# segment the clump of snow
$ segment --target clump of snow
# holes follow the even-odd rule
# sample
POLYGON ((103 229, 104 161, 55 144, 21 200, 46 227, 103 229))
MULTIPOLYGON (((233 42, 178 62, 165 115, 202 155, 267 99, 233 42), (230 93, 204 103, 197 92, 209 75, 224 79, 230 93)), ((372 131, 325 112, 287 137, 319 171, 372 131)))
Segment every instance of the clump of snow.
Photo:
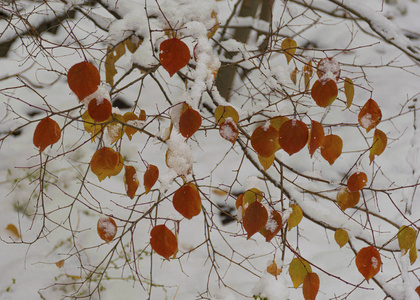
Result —
POLYGON ((256 176, 250 176, 247 178, 246 185, 247 190, 254 188, 261 190, 261 180, 256 176))
POLYGON ((275 278, 273 275, 266 273, 260 279, 257 283, 252 290, 252 294, 263 298, 265 297, 270 300, 285 300, 289 299, 289 291, 287 285, 287 281, 285 275, 282 273, 275 278))
POLYGON ((105 87, 100 85, 96 91, 88 96, 87 96, 80 102, 83 103, 87 108, 91 100, 96 99, 98 105, 102 103, 104 99, 110 100, 109 90, 105 87))
POLYGON ((105 216, 102 216, 98 221, 97 228, 98 226, 98 231, 103 232, 102 237, 104 237, 106 241, 108 238, 111 239, 115 236, 117 231, 117 227, 111 222, 109 217, 105 216))
POLYGON ((373 123, 372 116, 370 113, 366 113, 366 115, 365 113, 361 119, 360 118, 360 123, 363 128, 369 128, 372 124, 373 123))
POLYGON ((181 175, 186 176, 190 174, 192 169, 193 162, 193 158, 192 151, 190 147, 186 142, 184 137, 180 134, 173 131, 170 139, 167 143, 168 147, 167 157, 166 158, 168 167, 176 172, 177 175, 181 175))
POLYGON ((236 134, 235 129, 237 130, 237 126, 235 122, 233 121, 231 117, 227 117, 229 118, 226 118, 224 123, 223 126, 220 126, 220 130, 219 131, 221 136, 225 139, 230 141, 235 139, 236 138, 236 134))
POLYGON ((236 299, 232 293, 228 288, 222 288, 218 291, 217 291, 211 299, 212 300, 234 300, 236 299))

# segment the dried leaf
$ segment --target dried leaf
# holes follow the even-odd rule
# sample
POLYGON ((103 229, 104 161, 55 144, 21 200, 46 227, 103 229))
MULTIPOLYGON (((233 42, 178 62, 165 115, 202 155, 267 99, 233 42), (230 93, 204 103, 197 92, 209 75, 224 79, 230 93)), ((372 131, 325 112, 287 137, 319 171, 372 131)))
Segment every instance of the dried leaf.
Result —
POLYGON ((353 81, 349 78, 345 78, 344 83, 344 91, 346 98, 346 108, 349 108, 352 104, 354 96, 354 88, 353 81))
POLYGON ((168 260, 172 256, 177 252, 178 248, 177 239, 175 235, 164 225, 157 225, 151 230, 150 234, 151 238, 150 239, 150 244, 153 250, 158 254, 162 256, 168 260))
POLYGON ((382 113, 378 105, 373 99, 369 99, 362 108, 360 112, 359 111, 358 120, 360 125, 368 132, 373 128, 377 126, 380 122, 382 117, 382 113))
POLYGON ((173 39, 168 39, 162 42, 160 46, 159 59, 162 65, 168 72, 171 77, 182 68, 187 65, 190 59, 190 52, 188 47, 185 43, 180 40, 176 38, 171 38, 173 39))
POLYGON ((288 219, 287 218, 288 230, 289 232, 292 228, 297 226, 301 221, 303 217, 303 212, 299 205, 293 204, 292 205, 291 203, 290 208, 292 208, 292 211, 288 219))
POLYGON ((336 198, 338 206, 340 207, 340 209, 344 211, 345 209, 353 207, 357 205, 359 201, 360 197, 360 192, 358 191, 351 192, 347 187, 341 187, 337 194, 336 198))
POLYGON ((67 74, 67 78, 68 84, 70 88, 77 96, 80 101, 93 93, 97 90, 100 83, 100 75, 98 69, 90 63, 84 61, 79 63, 72 66, 67 74))
POLYGON ((103 240, 108 243, 113 240, 117 232, 117 227, 115 221, 110 217, 106 216, 103 216, 98 220, 97 225, 97 230, 99 237, 103 240))
POLYGON ((297 44, 294 40, 290 38, 287 38, 282 41, 281 48, 286 57, 287 61, 288 64, 293 57, 293 56, 296 51, 297 44))
POLYGON ((349 236, 347 231, 343 229, 338 229, 335 231, 334 238, 335 240, 340 247, 341 248, 346 244, 347 244, 349 240, 349 236))
POLYGON ((268 218, 268 213, 265 207, 258 201, 255 201, 249 205, 246 209, 243 218, 243 224, 244 228, 247 233, 247 240, 253 235, 261 230, 266 225, 268 218))
POLYGON ((299 120, 293 119, 294 120, 289 120, 283 123, 280 128, 278 132, 278 140, 280 147, 290 155, 298 152, 307 144, 308 138, 308 128, 306 124, 299 120))
POLYGON ((59 261, 58 261, 55 263, 58 268, 62 268, 64 266, 65 260, 63 259, 59 261))
POLYGON ((370 163, 374 160, 375 156, 378 156, 382 154, 385 149, 387 145, 387 137, 385 133, 378 129, 375 129, 373 140, 369 155, 370 163))
POLYGON ((318 275, 315 273, 309 272, 311 273, 307 273, 303 282, 302 292, 305 300, 315 300, 319 290, 319 286, 320 282, 318 275))
POLYGON ((322 81, 320 80, 315 81, 314 85, 312 87, 311 91, 311 95, 314 100, 318 106, 322 107, 326 107, 330 105, 334 102, 337 97, 338 93, 338 90, 337 85, 335 81, 331 79, 327 79, 322 81))
POLYGON ((290 266, 289 267, 289 274, 291 279, 293 283, 294 288, 298 288, 304 281, 305 278, 307 274, 312 272, 312 270, 310 264, 305 260, 301 258, 294 258, 291 262, 290 266))
POLYGON ((363 172, 355 172, 357 173, 353 173, 348 179, 347 183, 347 187, 351 192, 358 191, 362 189, 366 186, 367 180, 368 182, 367 175, 363 172))
POLYGON ((343 144, 342 140, 339 136, 331 134, 332 135, 329 135, 325 136, 324 141, 321 147, 321 154, 324 159, 328 161, 331 166, 335 161, 341 154, 342 152, 343 144))
POLYGON ((359 271, 364 277, 368 281, 376 275, 379 271, 382 263, 379 252, 372 245, 367 247, 363 248, 357 253, 355 262, 357 267, 359 271))
POLYGON ((177 190, 175 192, 173 198, 173 205, 176 210, 187 219, 191 219, 193 217, 197 215, 201 212, 201 200, 200 196, 196 187, 193 183, 187 183, 182 186, 177 190))
POLYGON ((149 192, 159 178, 159 170, 156 165, 149 164, 147 167, 146 171, 144 174, 144 178, 143 178, 146 194, 149 193, 149 192))
POLYGON ((61 131, 59 125, 53 120, 49 117, 46 117, 39 122, 35 129, 33 139, 33 143, 39 150, 41 152, 47 147, 54 144, 60 140, 61 136, 61 131))
POLYGON ((132 199, 133 199, 138 188, 139 184, 139 182, 135 168, 132 166, 125 166, 124 183, 127 195, 132 199))
POLYGON ((309 133, 308 146, 309 151, 311 158, 318 147, 321 147, 324 141, 325 137, 325 135, 323 127, 319 122, 311 120, 311 128, 309 133))
POLYGON ((263 125, 256 128, 251 136, 251 144, 254 149, 257 153, 259 155, 263 157, 269 157, 273 155, 279 148, 278 139, 278 131, 267 123, 263 125))
POLYGON ((273 259, 273 262, 268 266, 266 270, 268 271, 266 272, 274 276, 276 279, 277 281, 277 276, 281 274, 282 270, 282 269, 278 267, 275 261, 273 259))
POLYGON ((91 160, 90 166, 93 173, 98 177, 99 181, 101 181, 107 177, 115 176, 115 175, 119 174, 123 167, 123 159, 120 153, 116 152, 112 149, 108 147, 103 147, 95 152, 91 160))
POLYGON ((297 73, 298 71, 296 67, 290 74, 290 78, 295 85, 296 85, 297 81, 297 73))

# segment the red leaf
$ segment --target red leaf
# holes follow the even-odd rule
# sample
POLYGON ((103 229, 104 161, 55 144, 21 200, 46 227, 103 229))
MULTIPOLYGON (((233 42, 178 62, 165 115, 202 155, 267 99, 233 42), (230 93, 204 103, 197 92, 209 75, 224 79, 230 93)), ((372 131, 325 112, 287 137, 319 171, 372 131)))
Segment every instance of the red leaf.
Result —
POLYGON ((247 233, 247 239, 248 239, 257 232, 259 232, 266 225, 268 218, 268 213, 265 207, 258 201, 254 201, 246 208, 243 219, 243 224, 244 228, 247 233))
POLYGON ((251 144, 254 149, 257 153, 259 155, 263 157, 269 157, 275 153, 279 149, 278 138, 278 134, 277 130, 273 127, 269 125, 264 125, 256 128, 251 136, 251 144))
POLYGON ((138 188, 139 184, 139 182, 135 168, 132 166, 125 166, 124 182, 127 195, 132 199, 133 199, 138 188))
POLYGON ((338 93, 338 90, 337 85, 335 81, 331 79, 327 79, 323 81, 317 80, 312 87, 311 91, 311 95, 314 100, 318 106, 322 107, 326 107, 332 104, 337 97, 338 93))
POLYGON ((202 121, 201 115, 195 110, 188 106, 188 107, 181 115, 179 122, 179 130, 182 135, 187 138, 191 137, 196 131, 200 128, 202 121))
POLYGON ((231 142, 231 143, 235 143, 239 133, 238 130, 237 125, 233 122, 231 118, 227 118, 219 127, 219 133, 221 137, 231 142))
POLYGON ((308 272, 303 282, 302 290, 304 297, 305 300, 315 300, 316 297, 319 290, 319 286, 320 282, 318 275, 315 273, 308 272))
POLYGON ((96 91, 100 82, 100 75, 98 69, 90 63, 84 61, 79 63, 72 66, 69 71, 67 76, 68 84, 70 88, 77 96, 80 101, 84 100, 83 99, 96 91))
POLYGON ((33 144, 38 148, 41 153, 46 147, 55 143, 60 139, 61 135, 61 131, 59 125, 55 121, 48 117, 46 117, 38 123, 34 132, 33 140, 33 144))
POLYGON ((268 242, 274 237, 275 237, 280 230, 282 226, 282 218, 281 216, 277 211, 273 210, 270 215, 265 226, 260 230, 260 233, 266 238, 266 242, 268 242))
POLYGON ((182 68, 187 65, 190 59, 190 52, 188 47, 185 43, 180 40, 176 38, 172 38, 164 41, 160 44, 159 59, 162 65, 168 72, 171 77, 182 68))
POLYGON ((117 227, 115 222, 112 218, 107 216, 103 216, 98 220, 97 225, 97 231, 100 238, 108 243, 113 240, 117 232, 117 227))
POLYGON ((279 130, 279 135, 278 140, 281 147, 284 150, 290 155, 291 155, 301 150, 306 144, 308 140, 308 129, 306 124, 298 120, 294 119, 286 121, 282 124, 279 130))
POLYGON ((179 188, 174 194, 173 199, 173 205, 176 210, 187 219, 191 219, 193 217, 197 215, 201 212, 201 199, 199 195, 198 191, 196 187, 193 183, 187 183, 179 188))
POLYGON ((309 135, 308 146, 309 151, 311 158, 317 148, 321 147, 324 141, 325 137, 324 129, 320 123, 316 121, 312 121, 311 123, 311 127, 309 135))
POLYGON ((375 276, 379 271, 382 263, 379 252, 372 246, 367 247, 363 248, 357 253, 355 262, 358 269, 360 273, 364 276, 367 281, 375 276))
POLYGON ((93 98, 89 103, 88 108, 88 112, 91 118, 96 122, 101 122, 105 121, 109 119, 112 113, 112 107, 110 101, 107 99, 101 99, 101 101, 97 100, 99 99, 93 98))
POLYGON ((324 141, 321 147, 321 154, 323 157, 325 159, 332 165, 335 161, 341 154, 342 152, 343 144, 342 140, 339 136, 331 134, 326 136, 325 137, 324 141))
POLYGON ((149 164, 147 168, 145 173, 144 174, 144 178, 143 178, 146 194, 149 193, 149 192, 154 185, 158 179, 159 175, 159 169, 154 165, 149 164))
POLYGON ((367 175, 363 172, 355 172, 357 173, 353 173, 349 178, 347 182, 347 186, 350 191, 358 191, 362 189, 366 186, 367 180, 368 182, 367 175))
POLYGON ((382 117, 382 114, 380 109, 378 105, 373 99, 369 99, 362 108, 358 116, 358 120, 360 125, 368 132, 373 128, 377 126, 380 122, 382 117))
POLYGON ((151 230, 150 235, 151 236, 150 240, 150 244, 153 250, 158 254, 169 260, 170 257, 174 255, 177 251, 178 247, 177 246, 177 239, 175 235, 164 225, 157 225, 151 230))

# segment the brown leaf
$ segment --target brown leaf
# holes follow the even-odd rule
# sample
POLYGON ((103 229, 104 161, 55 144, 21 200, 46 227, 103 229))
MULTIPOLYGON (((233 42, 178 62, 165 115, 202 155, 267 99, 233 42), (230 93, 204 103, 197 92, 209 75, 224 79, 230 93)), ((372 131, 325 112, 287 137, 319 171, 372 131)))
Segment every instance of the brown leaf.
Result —
POLYGON ((318 293, 320 281, 318 275, 315 273, 310 272, 312 273, 307 273, 303 282, 302 293, 303 291, 304 299, 307 300, 315 300, 316 297, 318 293))
POLYGON ((259 155, 263 157, 269 157, 273 155, 279 148, 278 141, 278 133, 276 129, 268 124, 263 125, 256 128, 251 136, 251 144, 254 149, 257 153, 259 155))
POLYGON ((176 236, 164 225, 157 225, 151 230, 150 235, 151 236, 150 240, 150 244, 153 250, 158 254, 162 256, 168 260, 172 256, 176 253, 178 248, 176 236))
POLYGON ((357 173, 353 173, 348 179, 347 183, 347 187, 351 192, 358 191, 362 189, 366 186, 367 180, 368 182, 367 175, 363 172, 355 172, 357 173))
POLYGON ((124 182, 127 195, 132 199, 133 199, 137 190, 139 185, 139 181, 137 177, 137 173, 134 167, 132 166, 125 166, 124 182))
POLYGON ((147 167, 146 171, 144 174, 144 178, 143 178, 146 194, 149 193, 149 192, 159 178, 159 170, 156 165, 149 164, 147 167))
POLYGON ((377 249, 371 245, 367 247, 363 248, 357 253, 355 262, 357 267, 359 271, 364 277, 368 281, 372 278, 378 273, 380 269, 382 264, 380 255, 377 249))
POLYGON ((193 217, 197 215, 201 212, 201 200, 200 196, 196 187, 193 183, 187 183, 182 186, 174 193, 173 200, 173 205, 176 210, 187 219, 191 219, 193 217))
POLYGON ((353 207, 357 205, 359 201, 360 195, 359 191, 356 191, 352 192, 346 187, 341 187, 337 194, 336 198, 338 206, 340 207, 340 209, 344 211, 345 209, 353 207))
POLYGON ((62 268, 64 266, 65 260, 63 259, 59 261, 58 261, 55 263, 58 268, 62 268))
POLYGON ((334 102, 337 97, 338 93, 338 90, 337 85, 335 81, 331 79, 327 79, 323 81, 317 80, 312 87, 311 91, 311 95, 314 100, 318 106, 322 107, 326 107, 330 105, 334 102))
POLYGON ((380 122, 382 117, 382 113, 378 105, 373 99, 369 99, 362 108, 360 112, 359 111, 358 120, 360 125, 368 132, 373 128, 377 126, 380 122))
POLYGON ((342 152, 343 144, 342 140, 339 136, 331 134, 326 136, 325 135, 324 141, 321 147, 321 154, 324 159, 328 161, 331 166, 339 156, 340 156, 342 152))
POLYGON ((196 131, 200 128, 202 121, 201 115, 195 110, 188 106, 188 107, 181 115, 179 122, 179 130, 182 135, 187 138, 191 137, 196 131))
POLYGON ((293 119, 294 120, 289 120, 283 123, 280 128, 278 132, 278 140, 280 147, 290 155, 296 153, 302 149, 307 143, 308 139, 308 128, 306 124, 299 120, 293 119))
POLYGON ((176 38, 172 38, 164 41, 161 43, 159 53, 159 59, 162 65, 168 72, 171 77, 182 68, 187 65, 190 59, 190 52, 188 47, 185 43, 180 40, 176 38))
POLYGON ((59 125, 55 121, 48 117, 46 117, 39 122, 35 129, 33 139, 33 143, 39 150, 41 152, 47 147, 59 141, 61 137, 61 131, 59 125))
POLYGON ((247 240, 253 235, 261 230, 266 225, 268 218, 268 213, 265 207, 258 201, 255 201, 249 205, 246 209, 243 218, 243 224, 244 228, 247 233, 247 240))
POLYGON ((323 142, 324 142, 325 136, 324 130, 322 126, 319 122, 311 120, 311 128, 309 133, 308 146, 309 152, 311 157, 312 157, 314 153, 318 148, 322 146, 323 142))
POLYGON ((108 243, 113 240, 117 232, 117 227, 115 221, 110 217, 106 216, 103 216, 98 220, 97 225, 97 230, 99 237, 103 240, 108 243))
POLYGON ((68 84, 70 88, 77 96, 80 101, 93 93, 97 90, 100 83, 100 75, 98 69, 90 63, 84 61, 79 63, 72 66, 67 74, 67 78, 68 84))

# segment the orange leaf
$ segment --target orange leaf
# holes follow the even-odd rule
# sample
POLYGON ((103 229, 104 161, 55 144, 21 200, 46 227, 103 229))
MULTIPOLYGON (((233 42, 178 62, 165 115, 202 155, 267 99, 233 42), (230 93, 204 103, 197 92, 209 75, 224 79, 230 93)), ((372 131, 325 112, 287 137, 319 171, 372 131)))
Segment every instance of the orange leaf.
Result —
POLYGON ((378 129, 375 129, 372 145, 370 149, 369 158, 370 158, 370 162, 371 164, 375 157, 375 155, 378 156, 382 154, 386 147, 387 143, 387 137, 385 133, 378 129))
POLYGON ((345 209, 353 207, 357 205, 359 201, 360 195, 359 191, 356 191, 352 192, 346 187, 341 187, 337 194, 336 198, 338 206, 340 207, 340 209, 344 211, 345 209))
POLYGON ((324 142, 325 136, 324 130, 322 126, 319 122, 315 121, 311 121, 311 128, 309 134, 308 147, 311 158, 312 157, 316 149, 322 146, 323 142, 324 142))
POLYGON ((358 120, 360 125, 368 132, 373 128, 377 126, 380 122, 382 117, 382 114, 380 109, 378 105, 373 99, 369 99, 362 108, 360 112, 359 111, 358 120))
POLYGON ((290 78, 295 85, 296 85, 297 81, 297 73, 298 69, 296 67, 290 74, 290 78))
POLYGON ((283 123, 280 128, 278 134, 278 140, 281 147, 284 150, 290 155, 294 154, 301 150, 306 144, 308 140, 308 129, 306 124, 299 120, 293 119, 294 120, 289 120, 283 123))
POLYGON ((117 227, 115 222, 111 217, 105 216, 103 216, 98 220, 97 225, 97 231, 100 238, 108 243, 113 240, 117 232, 117 227))
POLYGON ((302 290, 304 297, 305 300, 315 300, 316 297, 318 292, 319 288, 320 281, 318 275, 315 273, 309 272, 311 273, 307 273, 303 282, 302 290))
POLYGON ((70 88, 77 96, 80 101, 93 93, 97 90, 100 83, 100 75, 98 69, 90 63, 84 61, 79 63, 72 66, 69 71, 67 75, 68 84, 70 88))
POLYGON ((238 210, 241 206, 242 208, 244 203, 243 202, 244 194, 240 194, 239 196, 238 194, 235 204, 235 205, 238 210))
POLYGON ((235 142, 239 134, 237 126, 232 119, 233 118, 227 118, 219 127, 219 133, 221 137, 231 142, 231 143, 235 143, 235 142))
POLYGON ((154 165, 149 164, 147 167, 146 171, 144 174, 144 178, 143 178, 146 194, 149 193, 149 192, 154 185, 158 179, 159 175, 159 169, 154 165))
POLYGON ((65 260, 63 259, 59 261, 58 261, 55 263, 58 268, 62 268, 64 266, 65 260))
POLYGON ((235 108, 231 106, 225 106, 219 105, 215 110, 215 118, 219 125, 225 122, 227 118, 232 118, 232 121, 236 124, 238 123, 239 119, 239 115, 235 108))
POLYGON ((139 182, 135 168, 132 166, 125 166, 124 182, 127 195, 132 199, 133 199, 138 188, 139 184, 139 182))
POLYGON ((278 149, 278 133, 276 129, 268 124, 261 126, 256 128, 251 136, 251 144, 254 149, 257 153, 259 155, 263 157, 269 157, 273 155, 278 149))
POLYGON ((341 154, 342 152, 343 144, 342 140, 339 136, 331 134, 332 135, 329 135, 325 136, 324 141, 321 147, 321 154, 324 159, 328 161, 331 166, 335 161, 341 154))
POLYGON ((150 244, 153 250, 158 254, 162 256, 168 260, 172 256, 176 253, 178 248, 176 236, 164 225, 157 225, 151 230, 150 235, 151 236, 150 240, 150 244))
POLYGON ((287 61, 288 64, 293 57, 293 56, 296 51, 297 44, 294 40, 290 38, 287 38, 282 41, 281 48, 283 51, 286 57, 287 61))
MULTIPOLYGON (((138 121, 139 119, 139 118, 135 113, 130 111, 131 112, 126 112, 123 116, 123 117, 126 124, 128 121, 138 121)), ((125 133, 129 139, 130 140, 131 140, 133 135, 139 130, 131 127, 125 126, 125 130, 124 128, 125 133)))
POLYGON ((278 267, 275 261, 273 259, 273 262, 268 266, 266 270, 268 271, 266 272, 274 276, 276 279, 277 281, 277 276, 281 274, 282 270, 282 269, 278 267))
POLYGON ((351 192, 356 191, 358 191, 362 189, 366 186, 367 180, 368 182, 367 175, 363 172, 355 172, 357 173, 353 173, 348 179, 347 183, 347 187, 351 192))
POLYGON ((179 130, 182 135, 187 138, 191 137, 196 131, 200 128, 202 121, 201 115, 195 110, 188 106, 188 107, 181 115, 179 122, 179 130))
POLYGON ((322 107, 326 107, 332 104, 337 97, 338 93, 338 90, 337 85, 335 81, 331 79, 327 79, 322 81, 321 80, 317 80, 312 87, 311 91, 311 95, 314 100, 318 106, 322 107))
POLYGON ((280 230, 282 226, 282 218, 280 214, 276 211, 272 210, 270 215, 265 225, 260 231, 261 234, 266 238, 266 242, 268 242, 274 237, 275 237, 280 230))
POLYGON ((246 208, 243 219, 243 224, 244 228, 247 233, 247 239, 248 239, 257 232, 259 232, 266 225, 268 218, 268 213, 265 207, 258 201, 255 201, 246 208))
POLYGON ((95 152, 91 160, 90 166, 93 173, 98 177, 99 181, 101 181, 107 177, 110 177, 119 174, 123 167, 123 159, 120 153, 116 152, 112 149, 108 147, 103 147, 95 152))
POLYGON ((162 65, 168 72, 171 77, 182 68, 187 65, 190 59, 190 52, 188 47, 185 43, 180 40, 176 38, 172 38, 164 41, 160 44, 159 59, 162 65))
POLYGON ((107 99, 101 99, 101 101, 97 100, 99 99, 93 98, 89 103, 88 108, 88 112, 92 119, 96 122, 102 122, 108 120, 111 115, 112 111, 112 107, 110 101, 107 99))
POLYGON ((415 291, 420 297, 420 286, 418 286, 415 290, 415 291))
POLYGON ((341 70, 339 65, 337 61, 333 58, 329 58, 325 58, 320 60, 317 66, 317 74, 320 80, 324 80, 331 79, 336 81, 339 79, 341 70))
POLYGON ((375 276, 379 271, 382 263, 379 252, 372 246, 367 247, 363 248, 357 253, 355 262, 358 269, 360 273, 364 276, 367 281, 375 276))
POLYGON ((198 191, 196 187, 193 183, 187 183, 182 186, 174 193, 173 200, 173 205, 176 210, 187 219, 191 219, 193 217, 197 215, 201 212, 201 199, 199 195, 198 191))
POLYGON ((347 102, 346 108, 348 108, 351 106, 354 96, 354 88, 353 81, 349 78, 345 78, 344 85, 344 91, 346 98, 346 104, 347 102))
POLYGON ((33 139, 33 143, 39 150, 41 152, 48 146, 58 142, 61 136, 61 131, 59 125, 55 121, 48 117, 46 117, 39 122, 35 129, 33 139))

